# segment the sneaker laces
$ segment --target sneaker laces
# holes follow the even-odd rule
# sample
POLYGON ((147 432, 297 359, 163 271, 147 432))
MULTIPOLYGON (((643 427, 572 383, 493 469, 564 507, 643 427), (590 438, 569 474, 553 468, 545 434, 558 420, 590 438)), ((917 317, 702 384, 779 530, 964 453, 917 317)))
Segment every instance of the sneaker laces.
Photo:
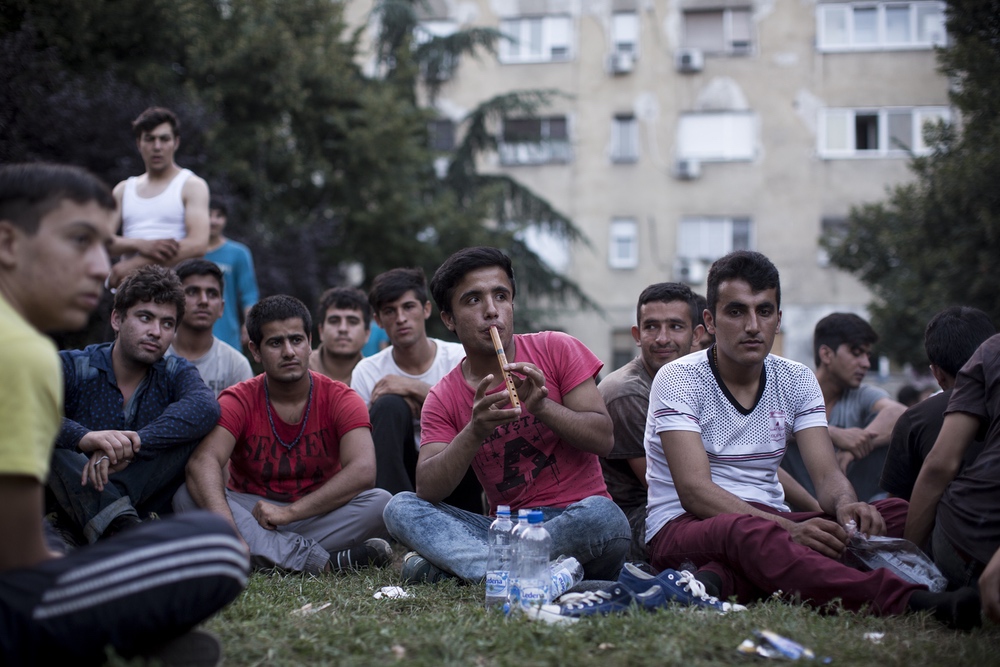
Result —
POLYGON ((722 611, 742 611, 747 608, 742 605, 726 602, 722 602, 717 598, 708 594, 704 583, 696 579, 694 574, 686 570, 682 570, 679 574, 678 584, 695 597, 711 605, 721 605, 722 611))
POLYGON ((567 593, 560 597, 560 606, 567 608, 584 608, 598 605, 611 599, 612 595, 608 591, 598 590, 574 593, 567 593))

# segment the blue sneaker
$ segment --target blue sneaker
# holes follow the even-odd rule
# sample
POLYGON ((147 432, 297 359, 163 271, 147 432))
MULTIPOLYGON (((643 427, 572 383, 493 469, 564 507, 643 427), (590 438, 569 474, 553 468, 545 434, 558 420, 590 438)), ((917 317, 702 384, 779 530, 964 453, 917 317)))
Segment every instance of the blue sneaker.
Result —
POLYGON ((703 583, 694 578, 693 574, 688 571, 679 571, 667 569, 654 576, 642 571, 631 563, 626 563, 620 574, 619 582, 633 591, 645 591, 655 586, 661 589, 666 602, 675 602, 686 605, 713 609, 722 613, 742 611, 747 608, 742 605, 721 601, 717 598, 708 594, 703 583))
POLYGON ((528 618, 552 624, 571 624, 586 616, 605 615, 627 612, 634 604, 648 610, 665 605, 665 597, 659 586, 654 586, 636 595, 624 585, 619 583, 607 590, 588 591, 581 593, 570 593, 562 595, 560 604, 548 604, 535 608, 526 608, 525 613, 528 618))

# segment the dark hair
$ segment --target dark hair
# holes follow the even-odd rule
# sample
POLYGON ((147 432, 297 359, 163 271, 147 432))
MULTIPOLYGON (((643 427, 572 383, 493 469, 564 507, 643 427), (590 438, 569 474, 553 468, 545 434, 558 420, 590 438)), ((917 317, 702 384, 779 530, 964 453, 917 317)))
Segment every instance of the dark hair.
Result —
POLYGON ((178 323, 183 317, 185 309, 185 296, 181 282, 175 271, 158 265, 147 265, 138 268, 124 279, 115 293, 113 309, 121 317, 125 317, 130 308, 139 303, 152 302, 159 304, 168 304, 172 303, 176 306, 178 323))
POLYGON ((265 324, 275 321, 282 321, 287 319, 298 318, 302 320, 305 331, 308 335, 312 328, 312 319, 308 309, 303 302, 296 298, 288 295, 275 295, 264 298, 251 308, 246 319, 247 334, 250 340, 254 345, 259 347, 263 337, 262 329, 265 324))
POLYGON ((224 289, 224 279, 222 270, 218 265, 211 261, 201 258, 190 258, 177 265, 174 269, 181 281, 192 275, 200 276, 209 275, 214 277, 218 280, 220 291, 224 289))
POLYGON ((395 268, 380 274, 374 280, 368 298, 371 307, 376 313, 384 305, 395 301, 403 296, 407 291, 413 291, 418 301, 422 304, 428 302, 426 277, 422 268, 395 268))
POLYGON ((176 115, 171 110, 161 107, 149 107, 140 114, 132 123, 132 130, 136 139, 140 139, 143 133, 150 131, 165 122, 170 124, 175 138, 180 137, 180 122, 176 115))
POLYGON ((700 325, 704 326, 705 324, 703 313, 708 307, 708 305, 706 297, 697 293, 692 294, 695 302, 694 307, 696 316, 693 321, 696 326, 700 325))
POLYGON ((924 341, 926 354, 930 362, 952 377, 957 377, 959 371, 982 343, 996 333, 996 328, 986 313, 976 308, 963 306, 952 306, 938 313, 931 319, 926 327, 924 341))
POLYGON ((641 307, 651 302, 660 302, 667 303, 675 301, 681 301, 687 303, 689 307, 692 328, 697 324, 695 296, 688 286, 681 283, 665 282, 650 285, 642 291, 638 299, 636 314, 636 324, 641 326, 641 307))
POLYGON ((510 258, 497 248, 479 246, 460 250, 451 255, 435 272, 430 283, 431 293, 441 313, 451 313, 451 302, 456 286, 468 273, 477 269, 496 266, 504 270, 511 284, 511 300, 516 295, 516 284, 510 258))
POLYGON ((879 338, 877 334, 867 321, 853 313, 833 313, 819 320, 815 327, 813 344, 815 365, 818 369, 820 365, 819 349, 824 345, 835 351, 843 344, 848 344, 851 348, 875 344, 879 338))
POLYGON ((223 217, 228 217, 228 206, 226 200, 219 196, 210 196, 209 211, 219 211, 223 217))
POLYGON ((328 310, 332 308, 361 311, 366 331, 370 328, 372 313, 368 300, 363 291, 355 288, 345 287, 335 287, 327 290, 321 295, 319 305, 316 312, 317 324, 324 322, 328 310))
POLYGON ((26 164, 12 164, 0 166, 0 220, 8 220, 28 234, 33 235, 37 232, 41 219, 67 199, 82 205, 93 202, 107 211, 116 211, 117 204, 106 184, 85 169, 73 166, 39 163, 26 164))
POLYGON ((715 315, 717 306, 719 285, 726 280, 745 280, 755 294, 773 288, 776 292, 776 307, 780 309, 780 280, 778 270, 766 256, 758 252, 745 250, 738 250, 725 255, 714 262, 709 271, 707 281, 707 301, 710 312, 715 315))
POLYGON ((907 384, 900 388, 897 394, 897 401, 905 406, 910 407, 919 402, 920 398, 921 390, 911 384, 907 384))

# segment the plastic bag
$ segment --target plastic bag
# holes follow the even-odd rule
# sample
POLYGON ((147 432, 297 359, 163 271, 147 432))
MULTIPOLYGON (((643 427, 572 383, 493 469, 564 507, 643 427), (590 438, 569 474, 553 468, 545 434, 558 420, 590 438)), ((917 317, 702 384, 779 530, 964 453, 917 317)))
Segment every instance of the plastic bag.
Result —
POLYGON ((931 592, 941 592, 946 589, 947 581, 935 564, 913 543, 905 539, 879 536, 866 536, 857 530, 853 519, 845 526, 849 535, 845 563, 860 570, 873 570, 879 568, 887 568, 901 578, 912 583, 925 585, 931 592))

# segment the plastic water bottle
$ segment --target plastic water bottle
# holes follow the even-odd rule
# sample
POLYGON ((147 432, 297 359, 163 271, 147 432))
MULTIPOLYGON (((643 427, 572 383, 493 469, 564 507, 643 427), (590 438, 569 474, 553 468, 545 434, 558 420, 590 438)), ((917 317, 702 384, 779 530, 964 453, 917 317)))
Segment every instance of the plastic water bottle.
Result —
POLYGON ((520 561, 520 542, 522 534, 528 527, 528 520, 529 510, 525 509, 521 509, 518 513, 518 522, 513 528, 511 534, 511 554, 509 582, 509 590, 508 599, 509 603, 508 612, 516 612, 520 607, 520 590, 519 583, 520 561))
POLYGON ((584 573, 583 567, 576 558, 572 557, 561 556, 556 560, 551 562, 550 567, 552 583, 550 594, 552 600, 556 599, 583 579, 584 573))
POLYGON ((520 538, 518 547, 519 559, 518 582, 521 608, 525 609, 540 606, 551 602, 552 573, 549 566, 549 559, 553 540, 543 525, 543 513, 539 510, 532 510, 529 515, 529 525, 520 538))
POLYGON ((514 526, 510 518, 510 508, 506 505, 500 505, 497 509, 497 518, 490 526, 488 536, 489 551, 487 560, 486 581, 486 593, 485 604, 487 608, 501 608, 507 600, 509 592, 509 581, 511 558, 511 532, 514 526))

